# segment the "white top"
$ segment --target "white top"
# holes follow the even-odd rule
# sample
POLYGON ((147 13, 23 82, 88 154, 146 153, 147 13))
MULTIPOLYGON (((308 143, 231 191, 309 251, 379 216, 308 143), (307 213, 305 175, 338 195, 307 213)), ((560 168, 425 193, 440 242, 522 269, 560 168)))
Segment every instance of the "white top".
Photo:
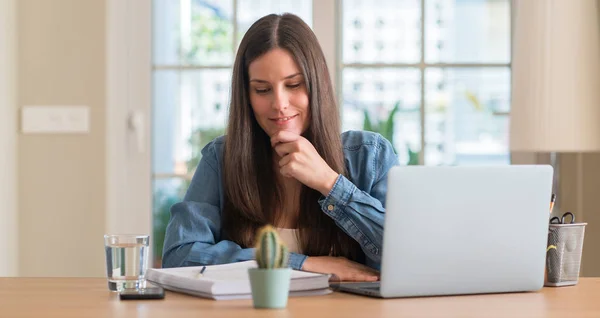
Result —
POLYGON ((289 252, 297 253, 302 255, 302 251, 298 240, 298 229, 277 228, 278 233, 280 237, 287 247, 289 252))

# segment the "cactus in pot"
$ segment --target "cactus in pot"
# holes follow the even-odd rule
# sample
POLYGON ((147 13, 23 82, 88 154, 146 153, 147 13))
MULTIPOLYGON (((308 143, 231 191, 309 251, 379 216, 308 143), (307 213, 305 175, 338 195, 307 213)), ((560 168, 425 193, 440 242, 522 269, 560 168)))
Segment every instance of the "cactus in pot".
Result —
POLYGON ((268 225, 261 228, 256 238, 256 247, 255 254, 258 267, 264 269, 283 268, 287 267, 289 255, 287 248, 281 241, 276 230, 272 226, 268 225))
POLYGON ((276 230, 271 225, 266 225, 258 231, 255 240, 256 244, 255 253, 258 268, 249 269, 249 275, 252 293, 253 302, 254 308, 282 308, 286 307, 288 298, 291 275, 291 270, 288 266, 289 253, 287 248, 280 238, 276 230))

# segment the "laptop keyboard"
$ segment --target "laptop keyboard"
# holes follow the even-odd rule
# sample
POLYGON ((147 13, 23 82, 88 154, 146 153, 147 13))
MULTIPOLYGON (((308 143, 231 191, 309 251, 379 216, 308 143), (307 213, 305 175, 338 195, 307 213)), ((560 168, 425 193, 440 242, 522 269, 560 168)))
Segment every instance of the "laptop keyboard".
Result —
POLYGON ((358 287, 361 289, 366 290, 379 291, 380 289, 380 282, 374 282, 372 283, 361 283, 362 286, 358 287))

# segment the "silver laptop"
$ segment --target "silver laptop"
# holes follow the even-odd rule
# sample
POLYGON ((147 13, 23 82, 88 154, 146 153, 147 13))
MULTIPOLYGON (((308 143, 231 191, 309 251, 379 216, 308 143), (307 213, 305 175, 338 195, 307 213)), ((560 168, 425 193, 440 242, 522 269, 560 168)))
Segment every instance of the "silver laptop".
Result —
POLYGON ((388 176, 388 182, 380 283, 341 283, 338 290, 383 298, 534 291, 541 289, 543 285, 553 171, 552 167, 547 165, 509 165, 505 166, 456 167, 398 166, 391 169, 388 176))

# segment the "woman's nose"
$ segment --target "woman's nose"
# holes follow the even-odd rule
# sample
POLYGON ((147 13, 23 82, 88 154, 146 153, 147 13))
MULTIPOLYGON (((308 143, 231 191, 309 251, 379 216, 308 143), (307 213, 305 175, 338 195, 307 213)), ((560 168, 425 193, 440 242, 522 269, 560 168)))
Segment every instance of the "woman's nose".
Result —
POLYGON ((286 109, 289 105, 289 98, 287 93, 282 89, 276 89, 278 90, 274 90, 273 98, 272 107, 277 110, 281 110, 286 109))

